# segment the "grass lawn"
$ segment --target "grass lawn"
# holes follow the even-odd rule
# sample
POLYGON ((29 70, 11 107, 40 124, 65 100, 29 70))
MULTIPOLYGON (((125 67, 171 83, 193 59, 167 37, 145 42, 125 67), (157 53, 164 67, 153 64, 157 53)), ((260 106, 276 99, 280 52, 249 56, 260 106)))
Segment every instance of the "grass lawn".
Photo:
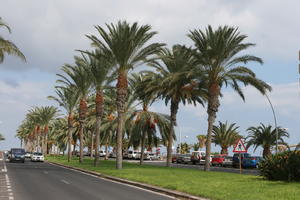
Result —
POLYGON ((277 181, 271 181, 263 180, 261 177, 249 175, 242 175, 230 173, 216 172, 205 172, 193 169, 171 168, 156 166, 150 166, 148 165, 140 166, 134 163, 129 163, 123 162, 123 170, 115 170, 115 161, 100 161, 100 166, 96 168, 92 166, 93 161, 87 157, 82 164, 79 164, 77 157, 69 163, 67 162, 66 157, 60 156, 48 156, 46 159, 50 161, 81 168, 96 171, 104 174, 118 177, 130 180, 149 184, 159 186, 164 188, 176 190, 207 198, 214 200, 295 200, 300 199, 300 183, 289 183, 277 181))

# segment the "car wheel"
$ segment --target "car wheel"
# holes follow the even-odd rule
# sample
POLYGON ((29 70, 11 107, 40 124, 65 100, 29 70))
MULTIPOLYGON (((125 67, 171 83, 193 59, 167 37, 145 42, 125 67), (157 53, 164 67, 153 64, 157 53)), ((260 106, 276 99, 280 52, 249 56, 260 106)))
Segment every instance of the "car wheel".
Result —
POLYGON ((197 163, 194 161, 191 163, 194 165, 197 163))

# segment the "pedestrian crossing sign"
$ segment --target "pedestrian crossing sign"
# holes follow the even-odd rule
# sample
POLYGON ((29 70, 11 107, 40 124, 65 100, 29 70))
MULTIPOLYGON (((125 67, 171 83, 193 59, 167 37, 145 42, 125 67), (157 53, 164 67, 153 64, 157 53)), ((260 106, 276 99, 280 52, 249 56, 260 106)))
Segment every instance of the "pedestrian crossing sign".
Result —
POLYGON ((233 152, 238 153, 247 153, 247 150, 242 140, 240 138, 237 143, 234 147, 233 152))

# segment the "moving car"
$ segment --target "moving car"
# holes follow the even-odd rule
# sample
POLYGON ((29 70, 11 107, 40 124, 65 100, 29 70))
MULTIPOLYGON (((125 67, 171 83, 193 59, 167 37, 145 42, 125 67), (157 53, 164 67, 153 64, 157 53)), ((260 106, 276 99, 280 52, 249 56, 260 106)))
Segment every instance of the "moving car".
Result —
POLYGON ((43 162, 44 161, 44 157, 42 153, 36 152, 34 152, 31 157, 31 161, 33 162, 38 161, 43 162))
POLYGON ((20 161, 24 163, 25 161, 25 150, 21 148, 12 148, 10 151, 9 158, 9 162, 18 161, 20 161))

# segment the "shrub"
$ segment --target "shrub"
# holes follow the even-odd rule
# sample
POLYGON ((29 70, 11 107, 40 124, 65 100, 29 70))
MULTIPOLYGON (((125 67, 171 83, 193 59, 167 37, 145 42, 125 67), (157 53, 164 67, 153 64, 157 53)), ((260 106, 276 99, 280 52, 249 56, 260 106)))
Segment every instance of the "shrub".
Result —
POLYGON ((259 168, 262 176, 263 176, 269 180, 273 180, 294 181, 300 181, 300 153, 299 149, 294 151, 288 151, 281 153, 276 154, 278 155, 273 155, 267 158, 260 163, 259 168))

